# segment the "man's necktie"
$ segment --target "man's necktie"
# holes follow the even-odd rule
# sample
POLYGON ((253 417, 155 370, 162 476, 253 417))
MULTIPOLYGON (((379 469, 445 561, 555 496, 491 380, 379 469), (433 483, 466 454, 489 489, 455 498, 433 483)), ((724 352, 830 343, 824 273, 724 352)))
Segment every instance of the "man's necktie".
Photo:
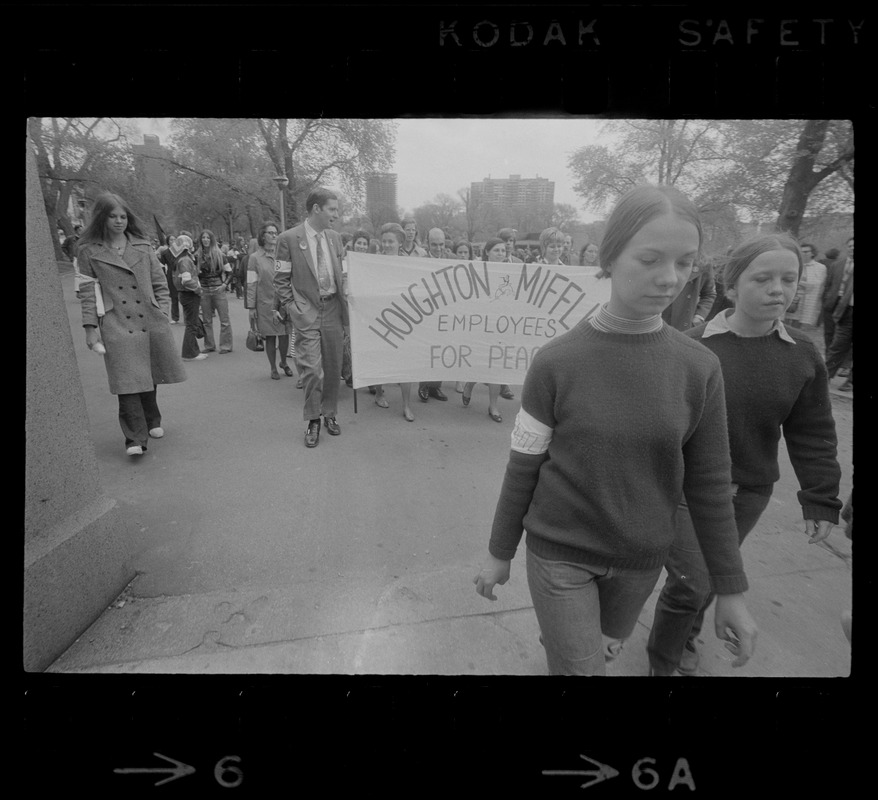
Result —
POLYGON ((324 294, 328 294, 331 288, 331 281, 329 271, 323 251, 321 242, 322 236, 319 234, 316 238, 317 252, 317 272, 320 291, 324 294))

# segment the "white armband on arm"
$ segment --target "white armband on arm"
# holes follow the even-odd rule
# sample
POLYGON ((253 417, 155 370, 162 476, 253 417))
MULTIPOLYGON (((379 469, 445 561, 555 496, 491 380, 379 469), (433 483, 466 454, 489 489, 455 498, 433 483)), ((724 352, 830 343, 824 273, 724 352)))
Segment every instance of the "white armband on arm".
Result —
POLYGON ((539 455, 547 452, 553 433, 553 429, 536 419, 521 407, 516 417, 511 438, 511 447, 513 451, 531 455, 539 455))
POLYGON ((275 272, 283 272, 287 273, 291 272, 291 262, 283 260, 277 260, 275 266, 275 272))

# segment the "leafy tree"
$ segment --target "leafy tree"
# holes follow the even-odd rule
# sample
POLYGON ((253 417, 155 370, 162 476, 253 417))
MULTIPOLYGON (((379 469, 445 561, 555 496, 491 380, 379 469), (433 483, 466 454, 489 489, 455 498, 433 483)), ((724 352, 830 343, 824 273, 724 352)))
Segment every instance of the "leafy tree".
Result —
MULTIPOLYGON (((70 236, 74 229, 69 212, 71 201, 80 198, 84 201, 107 189, 123 195, 140 212, 138 197, 133 195, 131 162, 128 146, 129 131, 121 122, 111 118, 55 118, 33 117, 28 119, 28 135, 34 149, 46 213, 53 233, 58 227, 70 236)), ((64 258, 56 235, 52 235, 57 260, 64 258)))
POLYGON ((576 209, 573 205, 555 202, 549 225, 560 228, 563 230, 567 230, 579 220, 578 213, 576 209))
POLYGON ((302 215, 305 198, 312 189, 320 185, 330 185, 347 193, 356 201, 362 197, 366 173, 388 171, 393 163, 395 152, 396 124, 390 120, 358 119, 278 119, 257 119, 255 123, 261 136, 264 150, 276 175, 283 175, 290 181, 285 191, 286 224, 291 225, 298 221, 302 215))
POLYGON ((413 214, 423 238, 426 239, 427 232, 433 227, 459 235, 463 234, 463 229, 459 229, 452 224, 455 218, 461 213, 462 205, 460 201, 447 194, 440 193, 435 196, 432 202, 425 204, 414 209, 413 214))
POLYGON ((717 151, 719 123, 712 121, 680 120, 614 120, 605 124, 601 132, 618 138, 612 150, 603 145, 589 145, 575 151, 568 160, 568 166, 576 179, 574 189, 583 199, 587 208, 600 212, 628 189, 645 182, 676 185, 684 191, 694 193, 700 189, 701 183, 724 159, 717 151))
POLYGON ((577 181, 575 188, 590 209, 603 210, 628 188, 646 181, 675 185, 692 196, 703 211, 721 215, 728 233, 730 217, 721 213, 724 206, 758 221, 775 220, 775 228, 797 234, 807 208, 811 214, 851 212, 853 200, 853 171, 854 151, 852 127, 849 121, 803 120, 750 120, 716 121, 657 120, 649 121, 611 121, 603 130, 618 137, 618 144, 611 150, 604 146, 584 146, 571 155, 568 164, 577 181))

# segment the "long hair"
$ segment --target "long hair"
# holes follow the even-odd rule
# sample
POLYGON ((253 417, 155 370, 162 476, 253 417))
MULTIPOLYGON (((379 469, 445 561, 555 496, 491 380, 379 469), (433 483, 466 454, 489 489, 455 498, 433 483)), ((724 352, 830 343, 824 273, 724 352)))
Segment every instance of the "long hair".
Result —
POLYGON ((93 206, 91 220, 80 235, 79 246, 90 243, 99 243, 109 241, 106 232, 107 220, 112 210, 116 207, 121 207, 127 216, 128 222, 125 233, 131 236, 145 239, 142 224, 125 200, 117 194, 106 192, 97 197, 93 206))
POLYGON ((599 251, 599 261, 602 269, 601 278, 609 274, 613 264, 633 237, 646 225, 654 219, 669 213, 693 224, 697 228, 699 252, 703 241, 703 232, 699 214, 697 208, 683 193, 671 186, 647 184, 633 188, 623 195, 610 215, 599 251))
POLYGON ((456 256, 457 250, 462 246, 466 246, 468 253, 468 260, 472 261, 474 257, 472 244, 465 240, 461 240, 453 245, 452 249, 456 256))
POLYGON ((198 237, 198 245, 196 251, 196 262, 200 271, 213 271, 221 273, 223 264, 223 255, 219 248, 215 234, 210 229, 203 229, 198 237), (206 254, 204 249, 202 239, 205 234, 209 235, 210 243, 206 254))
POLYGON ((737 246, 727 258, 721 268, 722 282, 726 290, 735 289, 741 275, 757 257, 767 252, 779 250, 788 250, 796 255, 798 262, 798 275, 800 280, 803 272, 803 259, 799 245, 791 235, 786 233, 773 233, 762 235, 748 240, 737 246))
POLYGON ((404 217, 400 222, 401 227, 404 229, 410 224, 415 226, 415 233, 413 241, 416 245, 420 245, 419 238, 419 234, 417 222, 413 217, 404 217))

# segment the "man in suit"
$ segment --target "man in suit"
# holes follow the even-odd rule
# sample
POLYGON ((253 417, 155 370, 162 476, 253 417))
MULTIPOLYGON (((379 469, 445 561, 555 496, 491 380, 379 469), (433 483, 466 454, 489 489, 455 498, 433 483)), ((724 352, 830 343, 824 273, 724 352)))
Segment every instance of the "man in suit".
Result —
POLYGON ((304 223, 286 231, 278 238, 274 284, 278 302, 292 321, 295 331, 295 349, 305 396, 304 418, 307 423, 305 434, 305 447, 315 448, 319 441, 321 415, 329 435, 340 435, 340 428, 336 418, 341 372, 344 330, 349 324, 342 275, 343 244, 340 235, 330 228, 338 217, 338 198, 332 191, 319 186, 308 195, 306 203, 308 217, 304 223))
MULTIPOLYGON (((833 318, 833 312, 837 304, 847 258, 843 256, 836 250, 837 255, 835 259, 825 263, 827 270, 822 297, 822 307, 821 318, 823 327, 825 348, 824 352, 828 354, 834 337, 835 329, 835 322, 833 318)), ((828 249, 827 257, 833 251, 828 249)))
MULTIPOLYGON (((834 335, 826 355, 826 365, 829 378, 833 379, 852 349, 854 293, 854 240, 852 236, 847 243, 849 256, 845 259, 840 281, 837 286, 836 300, 831 315, 834 325, 834 335)), ((853 387, 853 365, 851 365, 847 380, 838 388, 842 391, 851 391, 853 387)))
MULTIPOLYGON (((432 228, 428 233, 428 237, 427 241, 428 245, 427 257, 441 259, 445 258, 446 237, 444 232, 439 228, 432 228)), ((441 382, 420 382, 418 392, 419 399, 423 402, 428 402, 429 398, 432 397, 441 401, 447 401, 447 397, 441 389, 441 382)))

